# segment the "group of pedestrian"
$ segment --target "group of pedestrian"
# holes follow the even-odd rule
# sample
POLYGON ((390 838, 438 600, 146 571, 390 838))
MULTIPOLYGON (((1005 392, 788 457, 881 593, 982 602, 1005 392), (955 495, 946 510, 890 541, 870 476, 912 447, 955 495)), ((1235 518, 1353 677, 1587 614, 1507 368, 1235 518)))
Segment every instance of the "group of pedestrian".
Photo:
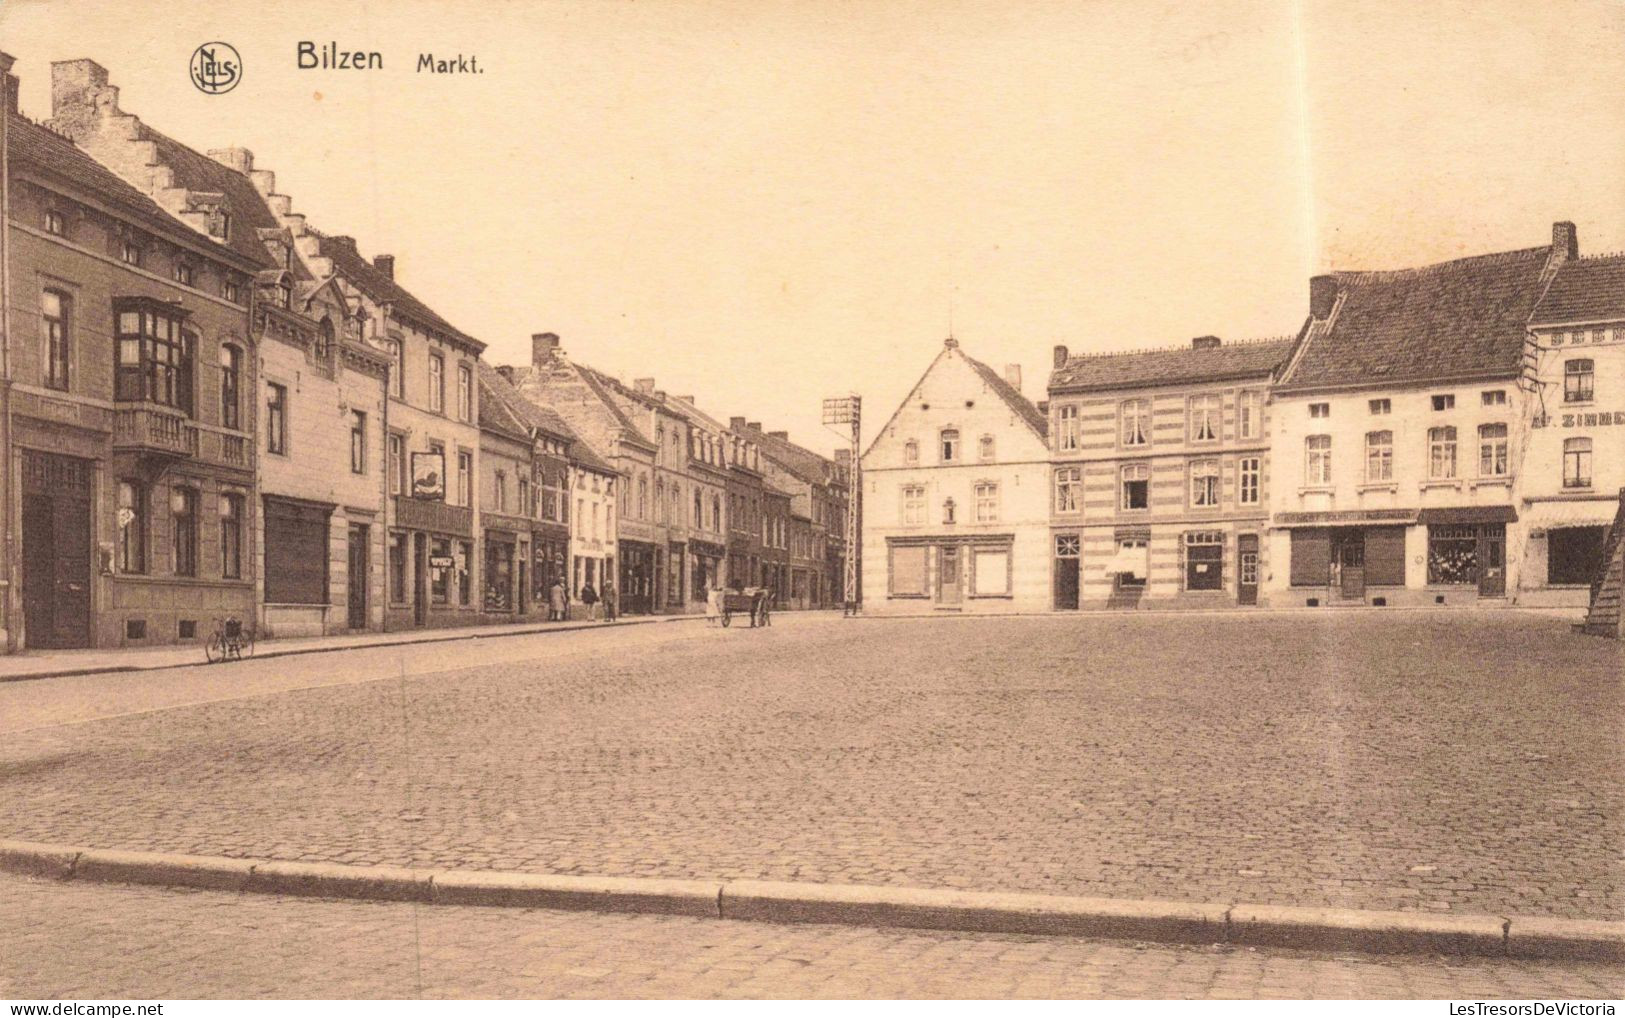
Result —
MULTIPOLYGON (((597 620, 599 616, 599 605, 603 604, 603 621, 614 622, 618 615, 618 598, 614 583, 606 579, 600 592, 589 582, 582 585, 578 597, 586 609, 588 620, 597 620)), ((548 592, 548 621, 564 621, 568 619, 570 595, 561 578, 555 579, 548 592)))

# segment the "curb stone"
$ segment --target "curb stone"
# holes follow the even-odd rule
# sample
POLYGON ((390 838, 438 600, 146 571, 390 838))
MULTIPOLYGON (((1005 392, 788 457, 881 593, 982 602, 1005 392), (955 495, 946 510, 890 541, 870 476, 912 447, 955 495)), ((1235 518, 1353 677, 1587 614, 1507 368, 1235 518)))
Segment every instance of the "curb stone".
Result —
POLYGON ((106 850, 23 841, 0 841, 0 871, 36 878, 157 885, 285 895, 421 902, 447 906, 476 905, 643 913, 786 923, 800 922, 1046 936, 1069 936, 1208 945, 1226 944, 1387 953, 1436 953, 1566 960, 1625 962, 1625 922, 1367 911, 1326 908, 1096 898, 884 886, 632 878, 376 867, 106 850))

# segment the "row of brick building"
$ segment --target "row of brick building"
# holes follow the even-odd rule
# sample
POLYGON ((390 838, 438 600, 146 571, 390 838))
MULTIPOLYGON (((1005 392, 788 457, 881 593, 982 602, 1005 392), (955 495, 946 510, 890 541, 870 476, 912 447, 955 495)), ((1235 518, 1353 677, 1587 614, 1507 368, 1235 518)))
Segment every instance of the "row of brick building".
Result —
POLYGON ((1045 400, 1033 403, 1021 394, 1019 368, 1000 374, 964 355, 952 339, 864 455, 866 610, 966 610, 1502 603, 1584 607, 1603 565, 1625 475, 1625 256, 1580 257, 1575 227, 1555 223, 1550 244, 1409 269, 1327 274, 1310 280, 1309 312, 1294 337, 1235 344, 1204 336, 1178 348, 1074 356, 1057 345, 1045 400))
POLYGON ((644 378, 628 385, 567 357, 552 334, 535 335, 529 365, 490 365, 484 343, 457 328, 401 285, 392 255, 363 256, 354 238, 317 229, 246 149, 196 151, 123 109, 103 67, 85 59, 52 64, 52 116, 40 124, 20 114, 11 57, 0 55, 7 90, 0 128, 4 222, 0 229, 0 411, 5 554, 0 561, 0 619, 6 648, 148 645, 205 639, 222 616, 250 619, 264 637, 543 619, 557 582, 579 616, 584 592, 614 586, 623 613, 698 611, 710 586, 768 586, 783 608, 834 604, 846 490, 842 467, 740 417, 724 424, 644 378))

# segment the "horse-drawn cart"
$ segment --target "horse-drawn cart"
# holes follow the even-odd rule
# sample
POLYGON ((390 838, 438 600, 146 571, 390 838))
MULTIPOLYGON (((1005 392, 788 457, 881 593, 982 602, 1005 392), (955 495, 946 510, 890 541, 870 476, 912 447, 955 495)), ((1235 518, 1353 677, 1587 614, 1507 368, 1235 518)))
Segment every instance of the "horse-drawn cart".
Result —
POLYGON ((733 615, 738 614, 749 618, 749 623, 752 628, 770 625, 770 614, 767 591, 762 588, 748 588, 740 592, 729 591, 723 594, 721 610, 721 622, 724 627, 730 626, 733 615))

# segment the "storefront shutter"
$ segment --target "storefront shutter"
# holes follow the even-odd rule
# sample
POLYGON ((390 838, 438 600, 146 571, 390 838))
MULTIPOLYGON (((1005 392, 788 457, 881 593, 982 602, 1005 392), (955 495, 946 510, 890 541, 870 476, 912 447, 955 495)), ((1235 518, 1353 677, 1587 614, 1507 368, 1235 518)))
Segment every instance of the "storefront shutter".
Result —
POLYGON ((895 595, 921 595, 925 593, 925 574, 926 548, 922 546, 900 546, 891 548, 891 593, 895 595))
POLYGON ((1387 585, 1400 586, 1405 583, 1405 527, 1373 527, 1365 530, 1365 581, 1367 585, 1387 585))
POLYGON ((1291 534, 1291 585, 1296 586, 1325 586, 1329 581, 1330 549, 1330 531, 1325 529, 1292 529, 1291 534))
POLYGON ((266 498, 264 505, 265 602, 276 604, 328 604, 327 576, 329 549, 329 508, 266 498))

